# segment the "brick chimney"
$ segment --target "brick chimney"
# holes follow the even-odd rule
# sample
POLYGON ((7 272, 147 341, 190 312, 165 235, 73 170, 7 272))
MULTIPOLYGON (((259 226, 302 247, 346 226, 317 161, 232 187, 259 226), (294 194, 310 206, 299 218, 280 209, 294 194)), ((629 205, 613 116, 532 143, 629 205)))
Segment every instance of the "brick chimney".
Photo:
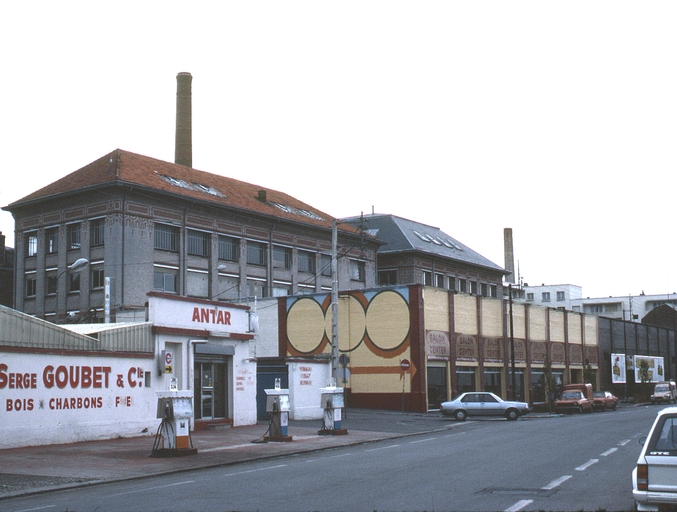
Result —
POLYGON ((175 150, 175 163, 183 165, 188 167, 192 167, 192 96, 191 89, 192 77, 190 73, 186 72, 182 72, 177 75, 177 96, 176 119, 175 150))
POLYGON ((515 284, 514 254, 513 243, 513 239, 512 228, 504 228, 504 247, 505 269, 511 273, 505 277, 506 282, 509 283, 515 284))

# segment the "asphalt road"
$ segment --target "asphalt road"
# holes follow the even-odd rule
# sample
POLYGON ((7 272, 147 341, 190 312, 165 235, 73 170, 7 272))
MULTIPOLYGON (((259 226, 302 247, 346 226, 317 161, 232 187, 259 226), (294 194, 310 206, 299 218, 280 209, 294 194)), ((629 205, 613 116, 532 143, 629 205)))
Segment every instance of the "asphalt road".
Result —
POLYGON ((647 434, 658 407, 620 407, 618 411, 542 419, 521 419, 513 423, 500 419, 485 419, 456 423, 448 419, 428 416, 420 419, 440 428, 430 433, 372 443, 231 466, 51 493, 2 501, 3 511, 47 510, 64 511, 221 511, 225 510, 310 511, 377 511, 420 510, 495 511, 501 510, 614 511, 632 511, 631 472, 640 450, 639 438, 647 434))

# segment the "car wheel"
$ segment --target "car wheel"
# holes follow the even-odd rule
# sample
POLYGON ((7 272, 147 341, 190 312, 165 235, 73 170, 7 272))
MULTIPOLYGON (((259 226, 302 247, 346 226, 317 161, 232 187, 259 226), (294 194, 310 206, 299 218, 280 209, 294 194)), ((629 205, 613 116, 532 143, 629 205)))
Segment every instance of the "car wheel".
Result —
POLYGON ((467 413, 463 410, 457 410, 456 412, 455 410, 454 416, 457 421, 465 421, 467 416, 467 413))
POLYGON ((519 415, 518 411, 514 409, 510 409, 506 411, 505 416, 507 420, 514 421, 518 419, 519 415))

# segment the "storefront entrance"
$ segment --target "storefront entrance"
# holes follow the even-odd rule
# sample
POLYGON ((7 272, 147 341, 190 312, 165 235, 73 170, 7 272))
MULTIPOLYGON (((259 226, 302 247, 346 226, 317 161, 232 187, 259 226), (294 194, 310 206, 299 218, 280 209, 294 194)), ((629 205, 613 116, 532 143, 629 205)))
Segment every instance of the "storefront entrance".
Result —
POLYGON ((447 400, 447 371, 446 366, 427 366, 427 381, 428 409, 439 410, 441 402, 442 402, 447 400))
POLYGON ((222 361, 202 361, 196 360, 194 366, 194 412, 196 420, 203 419, 220 419, 227 417, 227 365, 222 361))

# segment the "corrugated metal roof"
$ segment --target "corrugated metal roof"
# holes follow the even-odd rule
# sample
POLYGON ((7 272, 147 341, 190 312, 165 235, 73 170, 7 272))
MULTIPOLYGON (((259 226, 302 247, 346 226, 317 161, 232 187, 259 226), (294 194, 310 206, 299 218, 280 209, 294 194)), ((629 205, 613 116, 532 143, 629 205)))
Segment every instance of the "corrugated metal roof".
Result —
POLYGON ((110 324, 103 330, 98 331, 92 330, 89 335, 82 334, 55 324, 24 314, 10 308, 0 306, 0 351, 5 347, 15 349, 30 349, 76 351, 124 352, 137 353, 154 353, 154 340, 152 334, 152 326, 146 323, 142 324, 124 325, 118 328, 110 328, 110 324))

